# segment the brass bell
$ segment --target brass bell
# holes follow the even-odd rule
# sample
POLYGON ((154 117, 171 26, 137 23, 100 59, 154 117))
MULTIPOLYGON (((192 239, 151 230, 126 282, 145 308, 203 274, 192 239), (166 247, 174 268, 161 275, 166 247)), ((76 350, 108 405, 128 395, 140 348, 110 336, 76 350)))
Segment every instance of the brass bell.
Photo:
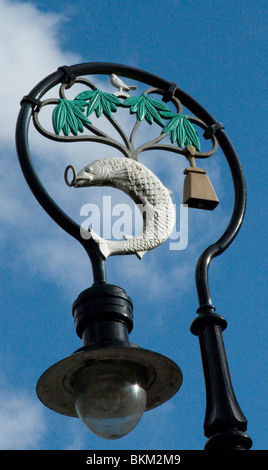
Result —
POLYGON ((219 201, 211 183, 204 169, 198 168, 196 167, 193 155, 189 145, 188 149, 190 153, 189 162, 190 160, 191 167, 189 167, 184 170, 185 178, 184 183, 183 200, 183 204, 187 204, 191 208, 195 208, 209 210, 213 210, 219 203, 219 201))

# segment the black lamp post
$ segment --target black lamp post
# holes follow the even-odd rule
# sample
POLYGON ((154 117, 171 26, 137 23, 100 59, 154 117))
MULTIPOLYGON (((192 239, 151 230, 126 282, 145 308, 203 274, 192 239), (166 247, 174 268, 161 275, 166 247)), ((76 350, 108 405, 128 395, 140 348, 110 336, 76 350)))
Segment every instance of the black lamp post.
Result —
MULTIPOLYGON (((204 129, 204 136, 212 141, 214 151, 219 143, 228 162, 233 179, 235 199, 233 213, 227 229, 218 241, 205 250, 199 259, 196 269, 196 284, 199 301, 198 316, 191 325, 191 332, 199 337, 207 394, 207 409, 204 428, 208 439, 205 449, 250 449, 252 442, 246 432, 247 423, 233 392, 222 336, 222 332, 226 327, 226 320, 216 313, 211 300, 208 283, 208 270, 211 260, 222 253, 232 242, 238 232, 243 220, 246 198, 244 178, 238 157, 223 129, 201 105, 174 84, 147 72, 127 66, 110 63, 88 63, 60 68, 40 82, 22 101, 17 124, 16 141, 19 160, 24 176, 34 195, 44 209, 59 226, 81 243, 90 258, 93 274, 93 285, 79 295, 73 306, 73 315, 77 333, 84 343, 80 349, 51 367, 40 378, 37 385, 37 392, 40 399, 46 406, 60 413, 71 416, 79 416, 86 425, 98 435, 112 439, 126 434, 137 424, 144 411, 160 405, 176 393, 182 383, 182 373, 174 362, 160 354, 143 349, 129 342, 128 336, 133 327, 133 308, 131 300, 122 288, 109 284, 106 277, 105 261, 95 240, 81 236, 80 227, 64 213, 49 195, 39 180, 30 157, 28 138, 28 128, 32 118, 39 132, 54 140, 60 140, 60 136, 47 133, 38 123, 38 114, 44 103, 41 99, 50 89, 59 84, 67 88, 78 82, 83 83, 82 75, 105 74, 114 74, 144 83, 161 91, 163 102, 173 101, 180 102, 197 117, 191 119, 204 129)), ((188 184, 205 171, 195 168, 192 157, 206 158, 214 152, 202 154, 188 145, 186 149, 180 148, 177 153, 185 154, 192 166, 186 170, 188 184)), ((209 204, 206 199, 197 199, 193 193, 189 199, 189 206, 212 209, 218 204, 217 198, 213 196, 209 204)), ((78 126, 81 130, 83 118, 79 113, 78 126)), ((95 132, 95 142, 102 139, 99 133, 95 132)), ((159 149, 167 149, 166 145, 158 144, 159 149)), ((77 132, 73 132, 74 136, 70 140, 76 141, 77 132)), ((109 145, 118 148, 113 140, 109 145)), ((175 151, 170 145, 167 150, 175 151)))

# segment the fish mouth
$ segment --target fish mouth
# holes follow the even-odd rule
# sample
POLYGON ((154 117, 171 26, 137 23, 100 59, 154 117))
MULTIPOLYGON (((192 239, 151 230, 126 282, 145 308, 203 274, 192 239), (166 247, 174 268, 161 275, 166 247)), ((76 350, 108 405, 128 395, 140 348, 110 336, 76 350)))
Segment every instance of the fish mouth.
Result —
POLYGON ((75 188, 80 187, 88 186, 90 185, 90 181, 88 179, 82 178, 77 178, 72 186, 77 187, 75 188))

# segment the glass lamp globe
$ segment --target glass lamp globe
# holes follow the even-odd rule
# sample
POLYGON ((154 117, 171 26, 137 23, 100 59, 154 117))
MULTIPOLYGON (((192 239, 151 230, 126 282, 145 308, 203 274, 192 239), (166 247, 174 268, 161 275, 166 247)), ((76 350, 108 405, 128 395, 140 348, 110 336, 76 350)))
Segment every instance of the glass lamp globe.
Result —
POLYGON ((75 407, 78 415, 87 428, 100 437, 107 439, 116 439, 122 437, 130 432, 139 422, 145 410, 147 398, 146 390, 134 380, 125 377, 115 370, 108 373, 103 373, 88 377, 87 383, 81 386, 76 398, 75 407))

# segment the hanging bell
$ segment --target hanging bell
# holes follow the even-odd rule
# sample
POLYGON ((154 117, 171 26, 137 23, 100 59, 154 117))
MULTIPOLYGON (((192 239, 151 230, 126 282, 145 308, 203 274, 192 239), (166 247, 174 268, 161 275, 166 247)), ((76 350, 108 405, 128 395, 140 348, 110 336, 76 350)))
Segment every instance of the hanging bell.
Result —
POLYGON ((183 200, 183 204, 187 204, 191 208, 196 208, 200 209, 213 210, 218 205, 219 201, 211 183, 207 175, 205 170, 195 167, 185 168, 184 173, 186 176, 184 182, 183 200))
POLYGON ((190 160, 191 167, 189 167, 184 170, 185 178, 184 183, 183 200, 183 204, 187 204, 191 208, 195 208, 209 210, 213 210, 219 203, 219 201, 211 183, 204 169, 198 168, 196 167, 192 149, 193 148, 187 147, 190 153, 189 162, 190 160))

